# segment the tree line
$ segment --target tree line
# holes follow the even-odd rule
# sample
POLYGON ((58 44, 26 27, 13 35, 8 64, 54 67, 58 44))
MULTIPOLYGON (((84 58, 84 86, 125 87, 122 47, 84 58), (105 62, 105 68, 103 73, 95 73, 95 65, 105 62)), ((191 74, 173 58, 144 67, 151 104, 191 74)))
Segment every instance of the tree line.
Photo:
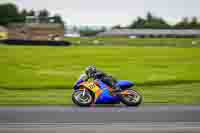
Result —
POLYGON ((63 24, 64 23, 61 16, 57 14, 54 14, 52 17, 51 14, 48 10, 45 9, 37 11, 33 10, 30 10, 24 9, 20 11, 18 7, 14 4, 8 3, 4 4, 0 4, 0 25, 4 25, 5 26, 10 23, 22 23, 26 22, 26 18, 29 16, 37 17, 40 22, 46 22, 59 23, 63 24))
POLYGON ((148 12, 145 18, 139 17, 135 20, 129 25, 126 27, 122 27, 119 25, 114 26, 111 28, 116 29, 126 28, 135 29, 200 29, 200 23, 197 18, 195 16, 191 18, 185 17, 180 21, 173 25, 171 25, 165 20, 163 18, 152 15, 152 13, 148 12))
MULTIPOLYGON (((51 13, 47 10, 45 9, 37 11, 33 10, 29 10, 25 9, 19 10, 19 8, 14 4, 8 3, 6 4, 0 4, 0 25, 2 25, 6 26, 7 24, 15 22, 15 23, 19 22, 22 23, 26 22, 27 19, 25 19, 29 16, 37 17, 40 22, 49 22, 65 24, 61 16, 57 14, 51 15, 51 13)), ((161 17, 153 16, 151 12, 147 13, 146 17, 137 17, 137 19, 135 20, 129 25, 125 27, 122 27, 119 25, 114 26, 111 28, 116 29, 126 28, 133 29, 200 29, 200 23, 197 18, 195 16, 191 18, 186 17, 184 18, 180 21, 173 25, 169 24, 166 20, 161 17)), ((93 32, 97 32, 96 31, 86 30, 89 31, 85 34, 93 34, 93 32)))

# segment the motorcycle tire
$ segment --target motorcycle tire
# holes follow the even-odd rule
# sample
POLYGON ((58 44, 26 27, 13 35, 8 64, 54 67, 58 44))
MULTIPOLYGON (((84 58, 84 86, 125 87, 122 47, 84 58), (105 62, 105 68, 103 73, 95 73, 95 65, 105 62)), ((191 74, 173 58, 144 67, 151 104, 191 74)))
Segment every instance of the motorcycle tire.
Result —
POLYGON ((135 107, 140 105, 141 104, 143 99, 142 95, 138 92, 132 89, 128 89, 128 91, 133 93, 133 95, 127 95, 129 96, 125 95, 121 95, 120 98, 122 99, 120 99, 122 103, 128 106, 135 106, 135 107), (139 98, 137 100, 133 100, 133 99, 131 101, 127 99, 127 97, 131 98, 135 98, 135 97, 139 98))
POLYGON ((77 90, 79 91, 74 91, 72 95, 72 99, 73 103, 79 106, 84 107, 90 106, 93 102, 93 98, 89 91, 85 91, 85 98, 88 98, 84 100, 87 100, 85 101, 84 102, 82 98, 81 100, 81 96, 83 93, 83 91, 77 90))

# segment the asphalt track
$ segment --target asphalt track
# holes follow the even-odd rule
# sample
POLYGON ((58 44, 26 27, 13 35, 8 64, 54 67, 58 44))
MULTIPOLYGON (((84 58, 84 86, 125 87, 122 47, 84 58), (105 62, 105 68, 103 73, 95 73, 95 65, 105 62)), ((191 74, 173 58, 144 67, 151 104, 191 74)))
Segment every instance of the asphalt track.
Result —
POLYGON ((137 108, 129 107, 92 107, 88 108, 70 107, 45 107, 39 106, 41 107, 0 107, 0 132, 5 133, 23 133, 27 132, 36 133, 51 133, 51 132, 62 133, 71 132, 69 133, 77 132, 90 133, 98 132, 96 133, 105 132, 118 133, 122 132, 129 133, 133 132, 142 133, 161 133, 159 132, 168 133, 200 133, 200 106, 142 106, 137 108))

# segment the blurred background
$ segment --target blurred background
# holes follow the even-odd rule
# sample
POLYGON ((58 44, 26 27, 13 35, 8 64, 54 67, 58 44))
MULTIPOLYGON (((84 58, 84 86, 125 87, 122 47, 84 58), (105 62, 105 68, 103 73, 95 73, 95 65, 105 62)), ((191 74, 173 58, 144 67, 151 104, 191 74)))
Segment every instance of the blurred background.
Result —
POLYGON ((69 1, 61 0, 57 1, 47 0, 34 0, 30 1, 24 0, 1 0, 0 3, 0 99, 0 105, 71 105, 71 94, 73 85, 86 66, 93 64, 102 70, 111 74, 119 79, 126 79, 135 82, 138 89, 144 96, 144 104, 200 104, 199 90, 200 84, 200 74, 199 70, 200 66, 200 29, 199 6, 200 2, 196 0, 176 0, 172 1, 168 0, 163 1, 157 0, 144 0, 136 1, 130 0, 120 1, 90 0, 86 1, 78 0, 69 1))

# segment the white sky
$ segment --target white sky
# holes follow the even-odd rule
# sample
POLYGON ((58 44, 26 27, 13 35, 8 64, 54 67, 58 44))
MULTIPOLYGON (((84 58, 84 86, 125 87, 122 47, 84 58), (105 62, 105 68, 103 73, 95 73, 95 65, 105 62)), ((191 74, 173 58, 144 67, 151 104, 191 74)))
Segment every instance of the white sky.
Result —
POLYGON ((200 19, 200 0, 0 0, 0 3, 4 3, 9 2, 16 3, 20 8, 33 9, 37 10, 46 8, 53 13, 57 13, 61 15, 68 24, 81 25, 105 25, 110 26, 108 25, 125 24, 129 24, 138 16, 145 16, 148 11, 152 12, 154 15, 163 17, 171 23, 173 23, 178 20, 185 16, 196 16, 200 19))

